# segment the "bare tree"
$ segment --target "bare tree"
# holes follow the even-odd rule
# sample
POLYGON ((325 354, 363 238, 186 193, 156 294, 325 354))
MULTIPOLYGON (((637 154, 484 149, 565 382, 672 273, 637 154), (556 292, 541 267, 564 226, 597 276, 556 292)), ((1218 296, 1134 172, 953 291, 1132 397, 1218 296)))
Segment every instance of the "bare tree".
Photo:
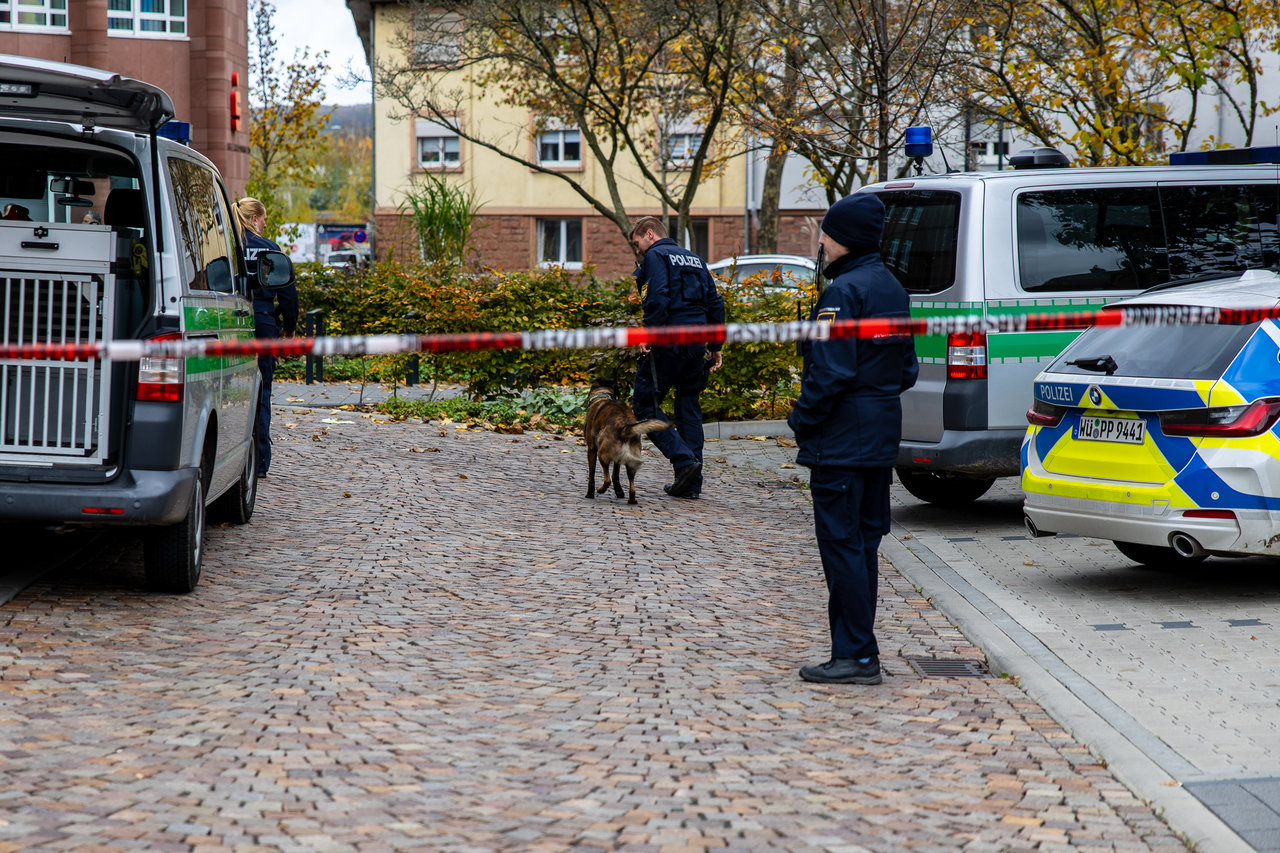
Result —
POLYGON ((409 3, 398 45, 401 58, 379 60, 373 70, 376 93, 397 105, 394 118, 428 117, 467 141, 567 184, 589 205, 628 235, 630 223, 624 200, 627 174, 634 174, 647 194, 678 214, 682 234, 698 188, 714 164, 712 143, 724 120, 733 65, 738 62, 737 45, 747 0, 575 0, 569 4, 547 0, 452 0, 427 4, 409 3), (681 180, 673 182, 655 135, 657 94, 675 75, 687 82, 681 100, 702 133, 698 146, 680 160, 681 180), (546 167, 532 151, 525 111, 532 112, 534 134, 555 126, 575 128, 604 178, 600 189, 577 173, 546 167), (519 109, 519 120, 502 124, 459 120, 464 107, 475 90, 499 104, 519 109))

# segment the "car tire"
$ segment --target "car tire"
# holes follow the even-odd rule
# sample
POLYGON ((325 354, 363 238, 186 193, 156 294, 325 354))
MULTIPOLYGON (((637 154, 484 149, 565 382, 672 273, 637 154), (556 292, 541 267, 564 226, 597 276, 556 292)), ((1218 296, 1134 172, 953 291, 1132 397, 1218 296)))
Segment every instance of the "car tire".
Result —
POLYGON ((1156 568, 1174 568, 1190 566, 1198 564, 1207 558, 1207 554, 1190 557, 1180 555, 1172 547, 1156 546, 1114 541, 1114 545, 1121 554, 1133 561, 1146 566, 1156 568))
POLYGON ((896 473, 901 484, 911 495, 927 503, 949 507, 965 506, 983 496, 995 482, 995 478, 974 478, 959 476, 949 476, 929 471, 897 468, 896 473))
POLYGON ((165 526, 149 532, 144 541, 144 569, 147 588, 155 592, 188 593, 195 589, 201 575, 203 552, 203 539, 206 516, 205 497, 205 474, 202 466, 200 475, 194 481, 190 506, 187 515, 177 524, 165 526))
POLYGON ((236 484, 227 492, 216 500, 210 508, 210 518, 239 525, 247 524, 251 519, 256 505, 256 493, 258 482, 258 457, 255 434, 251 432, 242 472, 236 484))

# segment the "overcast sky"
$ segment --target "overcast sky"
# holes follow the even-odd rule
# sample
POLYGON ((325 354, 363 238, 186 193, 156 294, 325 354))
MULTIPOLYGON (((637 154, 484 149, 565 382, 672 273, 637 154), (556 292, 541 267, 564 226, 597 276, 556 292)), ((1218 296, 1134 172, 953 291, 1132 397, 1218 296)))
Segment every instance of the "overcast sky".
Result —
MULTIPOLYGON (((371 95, 367 87, 356 89, 342 89, 337 84, 337 78, 351 63, 359 73, 367 77, 368 69, 363 50, 350 11, 343 0, 272 0, 277 10, 274 18, 275 30, 279 44, 278 55, 281 60, 288 61, 292 59, 297 49, 305 47, 313 53, 322 50, 329 50, 328 63, 333 70, 326 82, 325 103, 343 104, 366 103, 371 102, 371 95)), ((250 12, 252 28, 252 5, 250 12)))

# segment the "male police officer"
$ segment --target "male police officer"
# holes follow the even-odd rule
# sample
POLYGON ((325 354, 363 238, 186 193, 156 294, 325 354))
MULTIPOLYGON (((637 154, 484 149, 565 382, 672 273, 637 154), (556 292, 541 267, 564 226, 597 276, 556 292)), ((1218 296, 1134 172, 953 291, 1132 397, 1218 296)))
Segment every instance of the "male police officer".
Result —
MULTIPOLYGON (((813 682, 875 684, 881 681, 878 647, 873 631, 878 581, 878 545, 890 526, 889 490, 901 432, 901 393, 916 383, 918 367, 912 339, 906 335, 889 335, 866 339, 847 338, 805 343, 801 392, 789 419, 799 447, 797 462, 809 467, 817 540, 829 592, 830 661, 800 669, 801 678, 813 682)), ((902 286, 882 262, 879 252, 885 214, 884 205, 873 193, 850 195, 833 204, 822 221, 819 262, 825 254, 824 275, 832 281, 819 297, 810 319, 825 322, 868 317, 909 317, 909 300, 902 286)))
MULTIPOLYGON (((656 418, 673 423, 674 428, 648 435, 674 467, 674 481, 663 488, 673 497, 698 499, 702 488, 703 425, 699 396, 706 384, 708 373, 721 366, 721 344, 697 344, 666 347, 642 347, 634 388, 634 408, 638 419, 656 418), (659 404, 674 387, 674 418, 668 419, 659 404)), ((639 264, 635 273, 641 294, 644 326, 724 324, 725 306, 701 257, 668 238, 661 219, 645 216, 634 225, 629 238, 639 264)))

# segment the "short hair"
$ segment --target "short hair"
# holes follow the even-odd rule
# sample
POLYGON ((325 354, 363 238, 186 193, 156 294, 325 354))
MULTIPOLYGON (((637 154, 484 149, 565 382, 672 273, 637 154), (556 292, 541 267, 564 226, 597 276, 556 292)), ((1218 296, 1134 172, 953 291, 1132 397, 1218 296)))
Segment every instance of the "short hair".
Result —
POLYGON ((630 239, 634 239, 639 235, 645 232, 653 232, 657 238, 661 239, 667 237, 667 230, 660 218, 653 216, 645 216, 638 220, 633 227, 629 235, 630 239))

